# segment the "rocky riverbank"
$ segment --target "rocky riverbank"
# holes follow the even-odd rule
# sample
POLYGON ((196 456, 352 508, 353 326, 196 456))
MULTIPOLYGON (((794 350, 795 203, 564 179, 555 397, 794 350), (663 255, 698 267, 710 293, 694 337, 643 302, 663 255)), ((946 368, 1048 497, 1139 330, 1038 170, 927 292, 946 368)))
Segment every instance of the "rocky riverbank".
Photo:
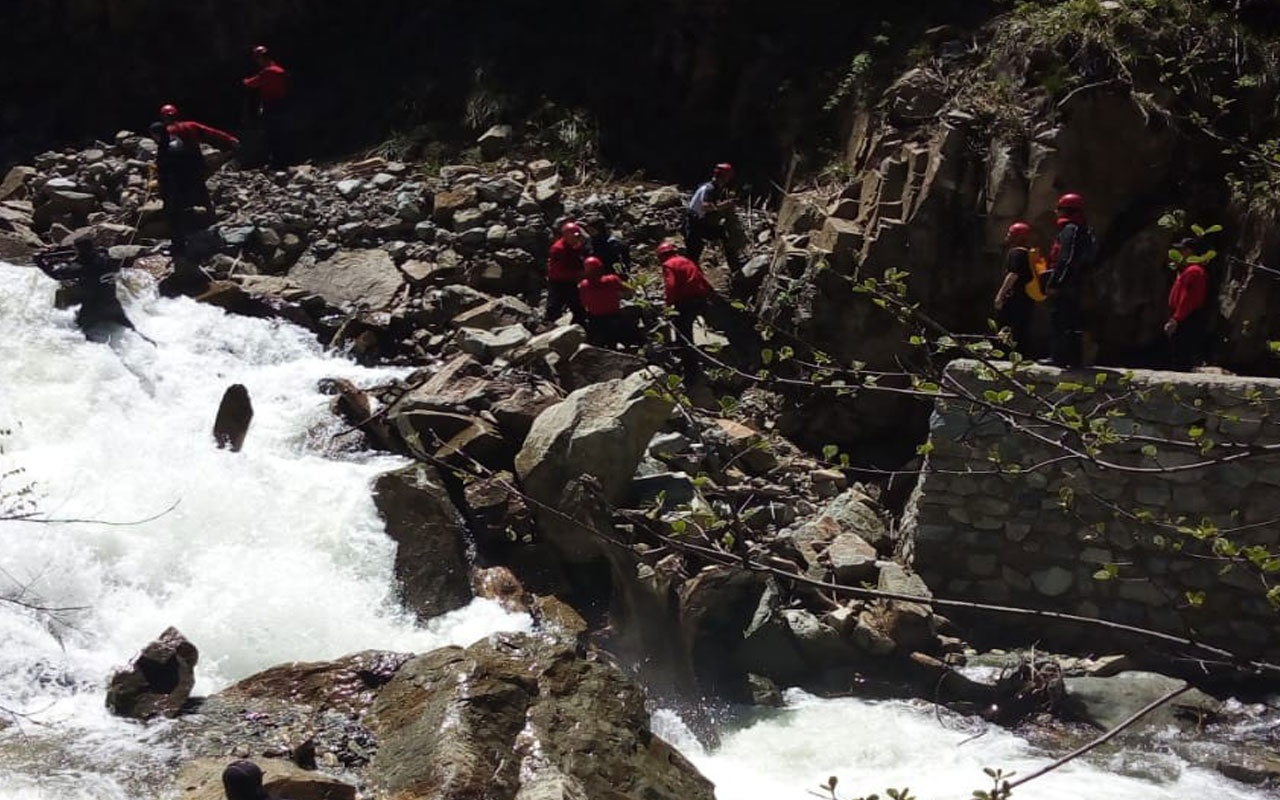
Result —
MULTIPOLYGON (((652 789, 656 796, 709 795, 709 786, 648 732, 641 691, 608 662, 615 659, 657 698, 767 704, 777 702, 778 687, 801 686, 822 693, 915 694, 1011 724, 1047 712, 1105 725, 1123 690, 1074 689, 1067 681, 1116 671, 1115 662, 1043 664, 1031 657, 984 676, 961 668, 982 662, 958 629, 924 602, 850 597, 830 584, 866 586, 926 601, 931 591, 910 569, 891 484, 872 483, 791 443, 821 435, 822 419, 797 419, 795 398, 756 386, 748 373, 762 356, 752 317, 726 302, 710 316, 711 327, 732 334, 727 347, 711 328, 698 334, 726 366, 689 385, 674 378, 674 355, 656 341, 636 354, 591 347, 576 326, 544 323, 538 311, 545 249, 559 220, 600 212, 634 245, 641 305, 656 304, 656 272, 645 256, 678 227, 682 202, 678 188, 562 176, 552 162, 501 157, 429 170, 421 165, 372 160, 263 173, 224 168, 210 178, 221 215, 206 266, 212 281, 198 298, 235 312, 303 323, 326 344, 367 362, 415 367, 392 385, 327 384, 346 429, 332 435, 334 448, 375 447, 401 453, 416 463, 375 481, 374 496, 398 549, 396 569, 404 605, 426 620, 483 595, 530 612, 565 641, 503 640, 416 656, 366 653, 332 665, 281 667, 193 705, 181 698, 169 707, 183 722, 174 729, 195 755, 312 759, 350 784, 427 797, 444 788, 469 796, 482 775, 502 774, 503 797, 592 796, 600 783, 652 789), (387 757, 455 711, 473 707, 492 710, 473 722, 480 738, 440 744, 418 758, 387 757), (604 774, 580 771, 574 749, 602 740, 617 745, 604 774), (562 715, 618 723, 578 741, 559 739, 562 715), (475 678, 442 687, 439 673, 460 668, 475 678)), ((146 191, 147 140, 125 133, 92 150, 50 154, 9 174, 0 193, 9 258, 88 232, 126 264, 160 277, 167 273, 163 221, 146 191)), ((754 256, 742 284, 712 268, 722 292, 747 296, 773 245, 769 214, 742 214, 754 256)), ((181 778, 192 787, 208 784, 208 762, 181 778)), ((691 713, 692 724, 711 740, 714 727, 691 713)))

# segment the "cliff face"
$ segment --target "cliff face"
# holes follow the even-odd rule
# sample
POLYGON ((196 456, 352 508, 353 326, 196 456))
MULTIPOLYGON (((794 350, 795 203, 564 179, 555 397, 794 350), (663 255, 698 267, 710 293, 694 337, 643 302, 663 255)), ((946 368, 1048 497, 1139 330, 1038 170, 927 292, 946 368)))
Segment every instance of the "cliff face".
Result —
MULTIPOLYGON (((1212 263, 1213 363, 1255 375, 1276 373, 1268 341, 1280 338, 1280 319, 1266 312, 1278 295, 1276 273, 1255 266, 1280 261, 1280 242, 1275 235, 1280 181, 1273 153, 1280 130, 1273 103, 1278 59, 1276 40, 1229 4, 1167 0, 1124 2, 1071 1, 1023 6, 970 35, 939 42, 872 104, 850 113, 849 134, 839 179, 789 195, 779 215, 785 237, 758 300, 765 312, 832 354, 887 368, 915 352, 901 326, 855 291, 856 283, 905 269, 911 298, 942 324, 959 333, 984 334, 1002 272, 1002 240, 1010 222, 1029 220, 1045 250, 1056 235, 1052 208, 1059 193, 1082 193, 1101 244, 1098 259, 1088 274, 1085 304, 1096 363, 1133 366, 1160 364, 1168 345, 1161 331, 1174 272, 1167 268, 1169 244, 1199 227, 1224 226, 1208 243, 1219 254, 1212 263)), ((1028 349, 1045 351, 1044 330, 1028 349)))
POLYGON ((269 44, 295 76, 298 122, 309 154, 338 153, 369 145, 392 132, 424 125, 435 138, 464 135, 468 140, 492 122, 517 122, 544 101, 583 110, 598 121, 604 155, 615 164, 674 174, 705 171, 706 163, 731 158, 772 172, 807 130, 848 57, 876 34, 982 15, 987 3, 941 0, 913 4, 910 13, 886 3, 882 11, 833 0, 797 4, 766 4, 735 0, 611 0, 497 4, 442 0, 387 0, 364 4, 294 0, 10 0, 0 12, 6 33, 7 66, 0 78, 0 165, 65 142, 111 136, 118 128, 142 129, 162 102, 174 102, 194 117, 233 128, 243 117, 248 103, 237 82, 252 69, 247 51, 257 43, 269 44))

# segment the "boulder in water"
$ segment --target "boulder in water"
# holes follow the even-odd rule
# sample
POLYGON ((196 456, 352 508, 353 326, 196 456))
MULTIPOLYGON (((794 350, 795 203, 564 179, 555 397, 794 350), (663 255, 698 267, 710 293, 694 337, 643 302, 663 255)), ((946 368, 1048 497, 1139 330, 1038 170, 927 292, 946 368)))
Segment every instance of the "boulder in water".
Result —
POLYGON ((195 679, 194 670, 199 658, 198 649, 175 628, 170 627, 143 649, 128 668, 114 673, 108 686, 106 705, 114 714, 144 720, 159 716, 176 717, 190 695, 195 679))
POLYGON ((226 448, 234 452, 240 452, 253 416, 253 410, 248 391, 242 384, 233 384, 225 391, 217 413, 213 430, 213 436, 219 448, 226 448))
MULTIPOLYGON (((305 770, 285 760, 272 758, 255 758, 254 762, 262 769, 264 789, 267 797, 294 800, 355 800, 357 788, 343 781, 316 772, 305 770)), ((224 800, 225 796, 221 775, 231 759, 203 758, 184 764, 175 783, 184 800, 224 800)))

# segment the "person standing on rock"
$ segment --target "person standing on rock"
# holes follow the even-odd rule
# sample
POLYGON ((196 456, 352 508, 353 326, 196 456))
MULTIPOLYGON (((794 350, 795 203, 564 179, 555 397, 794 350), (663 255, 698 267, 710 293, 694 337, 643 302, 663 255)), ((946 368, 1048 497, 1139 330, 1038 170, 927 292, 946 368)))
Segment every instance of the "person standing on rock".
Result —
POLYGON ((1025 355, 1034 303, 1026 288, 1036 277, 1032 271, 1031 246, 1032 229, 1027 222, 1017 221, 1009 227, 1005 240, 1007 248, 1004 279, 994 298, 997 324, 1010 329, 1014 347, 1025 355))
POLYGON ((738 252, 731 239, 730 225, 737 223, 732 218, 734 206, 733 198, 727 197, 729 185, 733 182, 734 170, 731 164, 719 163, 713 169, 712 179, 700 185, 694 194, 687 208, 684 233, 686 251, 690 259, 699 264, 707 241, 717 241, 721 243, 729 269, 736 274, 741 266, 738 252))
POLYGON ((74 294, 81 305, 74 319, 88 340, 106 344, 121 328, 138 331, 125 312, 117 295, 118 265, 110 259, 105 250, 97 247, 91 235, 85 233, 74 241, 75 259, 69 263, 56 263, 52 253, 38 253, 33 257, 37 267, 54 279, 74 281, 74 294))
POLYGON ((620 276, 608 270, 601 258, 590 256, 584 260, 585 278, 578 284, 580 299, 586 313, 586 326, 588 342, 597 347, 611 347, 618 344, 639 345, 641 341, 635 318, 622 308, 621 301, 628 291, 620 276))
POLYGON ((583 225, 589 237, 588 249, 590 253, 601 260, 604 269, 615 274, 626 276, 630 268, 630 259, 629 250, 625 242, 611 232, 607 223, 603 216, 596 214, 585 218, 583 225))
POLYGON ((171 250, 174 257, 186 254, 189 237, 202 227, 201 221, 202 209, 211 214, 213 205, 205 180, 205 162, 199 150, 199 144, 172 134, 164 123, 156 122, 150 127, 149 132, 157 147, 155 174, 158 193, 163 203, 163 210, 170 229, 171 250))
POLYGON ((176 105, 166 104, 160 108, 161 119, 170 135, 196 145, 199 154, 199 145, 206 144, 224 151, 234 151, 239 145, 239 140, 231 134, 216 128, 191 120, 182 120, 176 105))
POLYGON ((264 775, 260 767, 252 761, 240 760, 227 765, 222 774, 222 781, 226 800, 266 800, 269 796, 263 787, 264 775))
POLYGON ((675 311, 674 325, 686 377, 690 377, 696 372, 698 360, 694 346, 693 330, 696 319, 704 314, 714 291, 697 263, 689 258, 680 255, 675 245, 665 241, 655 251, 662 266, 666 304, 675 311))
POLYGON ((1048 270, 1045 275, 1045 292, 1048 298, 1052 335, 1050 363, 1059 367, 1073 367, 1082 364, 1081 337, 1082 333, 1081 300, 1087 271, 1096 257, 1097 245, 1095 233, 1086 223, 1083 198, 1078 194, 1068 193, 1059 198, 1056 208, 1056 222, 1059 232, 1050 253, 1048 270))
POLYGON ((1189 238, 1176 243, 1173 248, 1182 256, 1175 266, 1178 273, 1168 297, 1169 317, 1162 329, 1170 341, 1171 362, 1174 369, 1187 371, 1204 363, 1208 325, 1207 292, 1208 278, 1203 262, 1205 248, 1199 239, 1189 238))
POLYGON ((546 320, 551 323, 556 322, 567 308, 571 312, 574 323, 585 326, 586 315, 579 296, 578 285, 585 276, 584 259, 586 254, 587 236, 578 222, 568 221, 561 226, 561 235, 551 246, 548 259, 546 320))
POLYGON ((253 49, 253 57, 260 71, 242 80, 245 88, 257 93, 256 115, 262 126, 266 141, 266 157, 268 165, 273 169, 282 169, 288 166, 285 111, 289 87, 289 77, 287 71, 276 62, 266 47, 259 45, 253 49))

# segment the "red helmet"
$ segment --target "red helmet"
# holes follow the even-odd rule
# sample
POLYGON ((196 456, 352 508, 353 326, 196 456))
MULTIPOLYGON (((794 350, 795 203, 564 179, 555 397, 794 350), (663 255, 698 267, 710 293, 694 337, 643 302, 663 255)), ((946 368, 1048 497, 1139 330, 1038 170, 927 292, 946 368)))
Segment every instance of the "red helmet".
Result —
POLYGON ((1084 209, 1084 200, 1079 194, 1071 193, 1067 193, 1058 198, 1056 207, 1059 209, 1082 212, 1084 209))
POLYGON ((159 113, 162 118, 175 118, 179 116, 179 112, 176 106, 169 104, 165 104, 160 109, 159 113))
POLYGON ((1011 240, 1018 238, 1029 236, 1032 230, 1029 224, 1021 220, 1010 225, 1007 232, 1007 238, 1011 240))
POLYGON ((677 254, 678 250, 677 246, 671 242, 662 242, 656 249, 656 254, 660 257, 677 254))
POLYGON ((568 236, 580 234, 582 230, 581 226, 575 221, 567 221, 562 226, 560 230, 562 236, 568 236))
POLYGON ((734 170, 733 165, 727 162, 716 164, 713 169, 713 177, 732 177, 734 170))
POLYGON ((594 256, 589 256, 583 260, 584 270, 587 276, 593 276, 598 275, 603 272, 604 266, 602 260, 594 256))
POLYGON ((254 47, 252 52, 254 56, 264 57, 270 54, 267 46, 259 45, 254 47))

